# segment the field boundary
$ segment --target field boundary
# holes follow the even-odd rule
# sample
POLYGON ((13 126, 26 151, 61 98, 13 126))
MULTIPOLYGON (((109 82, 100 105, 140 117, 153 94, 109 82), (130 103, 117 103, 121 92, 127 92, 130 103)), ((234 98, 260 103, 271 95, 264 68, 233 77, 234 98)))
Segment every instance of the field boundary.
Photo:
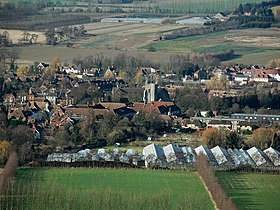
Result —
POLYGON ((219 210, 219 209, 216 204, 215 200, 214 200, 212 195, 208 188, 204 182, 201 176, 196 172, 196 173, 200 179, 205 189, 208 193, 213 204, 214 204, 214 208, 217 210, 219 210))

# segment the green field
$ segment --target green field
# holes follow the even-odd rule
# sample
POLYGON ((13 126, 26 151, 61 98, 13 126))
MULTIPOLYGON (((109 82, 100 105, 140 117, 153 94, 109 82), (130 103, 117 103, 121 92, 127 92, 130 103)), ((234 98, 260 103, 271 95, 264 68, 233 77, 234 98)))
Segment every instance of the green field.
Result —
POLYGON ((90 169, 75 168, 71 169, 19 169, 17 175, 17 179, 10 195, 0 202, 4 209, 103 209, 119 209, 123 210, 134 209, 215 209, 208 194, 196 173, 184 171, 162 171, 101 169, 90 169))
POLYGON ((200 0, 187 0, 183 1, 159 1, 158 6, 161 10, 164 10, 169 11, 172 13, 212 13, 224 11, 232 11, 236 9, 240 3, 244 4, 245 3, 251 3, 260 2, 257 0, 210 0, 206 1, 200 0))
POLYGON ((222 52, 230 49, 234 50, 235 54, 237 57, 228 63, 236 62, 234 63, 253 64, 265 65, 271 60, 280 57, 280 33, 279 29, 256 29, 234 30, 218 32, 202 35, 180 38, 172 40, 156 41, 150 42, 148 45, 140 47, 139 49, 146 50, 150 47, 155 48, 157 52, 169 52, 188 53, 199 52, 211 53, 222 52))
POLYGON ((218 179, 220 183, 228 194, 233 200, 237 205, 239 209, 252 209, 271 210, 275 210, 280 208, 280 175, 262 174, 238 173, 222 172, 217 173, 218 179))

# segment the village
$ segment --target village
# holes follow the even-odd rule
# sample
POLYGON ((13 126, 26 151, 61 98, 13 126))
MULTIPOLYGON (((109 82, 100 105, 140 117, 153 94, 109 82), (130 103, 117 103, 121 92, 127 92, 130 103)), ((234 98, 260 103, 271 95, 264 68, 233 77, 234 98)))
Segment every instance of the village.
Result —
POLYGON ((213 0, 202 1, 192 0, 80 0, 54 1, 50 0, 34 1, 0 1, 0 209, 117 209, 121 210, 154 209, 170 210, 175 209, 215 210, 259 209, 268 210, 279 208, 280 183, 280 0, 259 1, 213 0))
MULTIPOLYGON (((151 67, 140 67, 134 70, 135 83, 127 83, 122 71, 113 66, 109 66, 104 72, 99 68, 82 69, 74 65, 62 66, 57 58, 52 64, 40 63, 33 68, 34 73, 29 71, 28 76, 18 76, 16 72, 10 70, 5 72, 2 87, 1 105, 5 108, 9 125, 27 125, 33 134, 34 140, 31 144, 39 148, 43 145, 52 145, 53 149, 46 152, 65 152, 67 147, 72 148, 72 152, 78 152, 73 148, 96 148, 108 145, 125 145, 135 141, 146 142, 143 146, 147 145, 152 141, 156 141, 161 136, 168 137, 170 133, 175 133, 175 139, 181 138, 181 141, 171 141, 177 143, 168 145, 174 149, 167 154, 165 150, 155 145, 155 149, 147 153, 145 147, 142 154, 138 155, 135 150, 130 151, 133 155, 122 154, 116 149, 117 159, 129 163, 135 162, 132 157, 146 162, 150 158, 153 163, 161 160, 163 155, 166 163, 171 162, 168 157, 172 155, 178 158, 182 157, 180 166, 193 165, 195 157, 198 153, 193 152, 201 147, 202 142, 196 144, 182 140, 182 132, 202 134, 204 131, 213 129, 242 134, 251 133, 258 127, 271 128, 279 125, 280 115, 274 114, 269 114, 269 109, 264 113, 233 112, 229 115, 223 115, 221 110, 197 110, 190 116, 188 111, 183 112, 174 99, 177 92, 189 85, 201 86, 208 98, 218 98, 223 99, 246 96, 254 93, 254 88, 260 85, 279 88, 280 68, 271 69, 255 66, 243 68, 237 65, 223 69, 218 67, 197 70, 191 75, 187 75, 179 80, 176 74, 172 73, 165 74, 163 70, 157 70, 151 67), (197 145, 197 149, 189 147, 190 153, 184 151, 180 147, 187 142, 193 147, 197 145), (193 158, 188 157, 190 154, 193 158), (107 130, 103 128, 107 126, 107 130)), ((250 152, 243 151, 251 161, 240 159, 240 144, 230 146, 216 142, 208 149, 202 145, 203 151, 215 165, 220 165, 221 155, 229 164, 237 166, 242 163, 254 166, 259 166, 264 164, 275 167, 279 166, 279 152, 269 146, 279 147, 277 138, 273 145, 266 142, 259 148, 245 146, 250 152), (211 148, 220 145, 228 149, 219 148, 211 148), (261 157, 261 163, 258 162, 261 157)), ((97 152, 93 159, 99 160, 99 158, 113 161, 112 154, 106 158, 97 152)), ((63 158, 46 158, 52 161, 72 162, 70 157, 63 161, 63 158)), ((54 153, 54 157, 62 157, 54 153)), ((166 146, 171 142, 166 140, 166 146)), ((25 69, 31 69, 27 65, 25 69)))

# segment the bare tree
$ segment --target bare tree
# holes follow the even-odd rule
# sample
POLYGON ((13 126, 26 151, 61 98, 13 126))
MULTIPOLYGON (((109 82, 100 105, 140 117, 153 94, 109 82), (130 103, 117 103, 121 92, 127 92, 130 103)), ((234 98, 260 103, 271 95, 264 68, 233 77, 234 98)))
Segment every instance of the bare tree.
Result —
POLYGON ((14 47, 10 49, 11 50, 6 51, 7 57, 9 58, 10 62, 10 70, 14 70, 16 69, 15 64, 16 59, 18 59, 22 51, 21 49, 17 47, 14 47))

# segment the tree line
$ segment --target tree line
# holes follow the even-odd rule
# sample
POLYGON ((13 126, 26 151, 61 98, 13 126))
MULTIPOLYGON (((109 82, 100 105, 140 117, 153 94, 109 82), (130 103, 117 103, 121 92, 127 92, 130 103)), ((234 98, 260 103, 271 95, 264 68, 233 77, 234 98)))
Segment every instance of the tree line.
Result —
MULTIPOLYGON (((211 110, 218 111, 218 113, 226 115, 237 112, 242 113, 252 113, 256 112, 260 114, 276 114, 280 108, 280 94, 276 87, 272 87, 271 89, 264 89, 254 93, 249 92, 245 95, 240 96, 223 98, 219 97, 214 97, 208 98, 208 94, 205 90, 200 87, 194 87, 186 87, 182 89, 177 90, 174 99, 177 105, 181 108, 183 112, 190 113, 190 115, 194 115, 196 111, 205 110, 211 110)), ((219 84, 215 80, 215 85, 219 84)))
POLYGON ((201 178, 210 193, 213 200, 217 209, 237 210, 237 206, 233 203, 231 199, 226 193, 220 185, 216 177, 215 172, 209 162, 208 158, 204 155, 201 152, 196 158, 196 168, 197 172, 201 178))
POLYGON ((59 28, 48 28, 45 33, 46 38, 47 40, 47 44, 50 45, 55 45, 64 40, 65 39, 74 39, 87 34, 87 32, 83 24, 78 27, 74 26, 75 27, 67 26, 59 28))
POLYGON ((109 144, 112 145, 116 143, 126 143, 139 139, 145 139, 149 136, 161 134, 169 128, 164 121, 159 118, 158 114, 154 113, 149 114, 141 111, 136 114, 132 119, 124 118, 120 118, 116 116, 112 113, 108 113, 103 115, 99 115, 92 110, 90 110, 89 113, 82 122, 73 125, 69 124, 65 126, 62 130, 60 129, 54 130, 54 135, 53 139, 48 140, 50 145, 59 146, 69 146, 85 144, 91 144, 96 143, 101 141, 105 141, 109 144))
MULTIPOLYGON (((246 138, 235 131, 224 130, 220 130, 216 128, 209 128, 203 132, 201 139, 207 146, 208 148, 212 148, 218 145, 224 148, 232 148, 232 149, 236 148, 238 149, 243 148, 247 149, 254 146, 263 150, 272 147, 279 150, 280 146, 280 133, 278 132, 279 126, 277 124, 267 128, 263 127, 259 128, 257 123, 252 123, 253 130, 252 132, 252 136, 246 138)), ((248 134, 248 131, 244 131, 243 133, 248 134)))
POLYGON ((251 28, 257 27, 260 28, 267 28, 271 27, 271 25, 277 22, 273 13, 270 7, 270 6, 275 5, 280 5, 280 1, 275 1, 270 4, 268 2, 264 3, 263 2, 259 3, 249 4, 250 3, 244 4, 245 5, 240 4, 238 9, 234 12, 239 15, 237 16, 239 17, 233 18, 237 20, 240 26, 251 28))
POLYGON ((177 30, 172 32, 168 34, 161 35, 159 39, 162 40, 171 40, 180 38, 185 37, 189 37, 199 35, 207 34, 215 32, 229 30, 238 28, 238 25, 236 21, 234 20, 226 22, 224 22, 210 23, 212 22, 206 23, 205 22, 205 26, 201 27, 197 27, 184 29, 177 30))

